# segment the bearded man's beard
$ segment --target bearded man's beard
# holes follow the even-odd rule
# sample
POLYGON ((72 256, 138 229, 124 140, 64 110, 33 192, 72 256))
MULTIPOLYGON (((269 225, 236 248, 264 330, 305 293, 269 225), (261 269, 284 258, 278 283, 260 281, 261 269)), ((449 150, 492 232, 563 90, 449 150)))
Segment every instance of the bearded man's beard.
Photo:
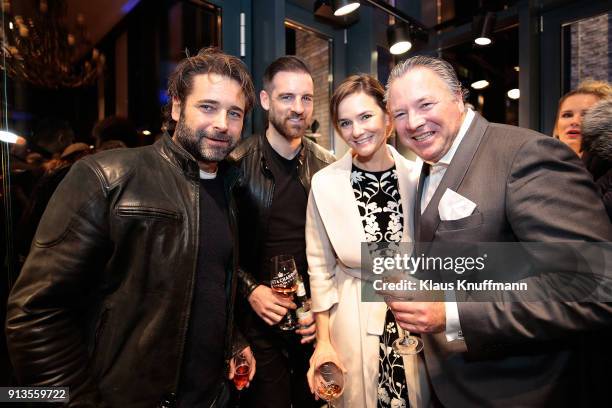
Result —
POLYGON ((277 115, 273 112, 269 112, 269 121, 271 125, 275 128, 278 133, 287 139, 302 138, 305 134, 309 126, 304 115, 292 114, 286 117, 281 116, 277 115), (301 118, 304 120, 301 125, 302 126, 293 125, 288 121, 294 118, 301 118))
POLYGON ((181 115, 175 129, 176 138, 180 145, 198 161, 209 162, 221 162, 231 152, 236 145, 238 141, 227 134, 217 132, 213 133, 208 132, 202 129, 195 131, 187 126, 182 115, 181 115), (229 143, 224 146, 211 145, 207 140, 212 139, 227 141, 229 143))

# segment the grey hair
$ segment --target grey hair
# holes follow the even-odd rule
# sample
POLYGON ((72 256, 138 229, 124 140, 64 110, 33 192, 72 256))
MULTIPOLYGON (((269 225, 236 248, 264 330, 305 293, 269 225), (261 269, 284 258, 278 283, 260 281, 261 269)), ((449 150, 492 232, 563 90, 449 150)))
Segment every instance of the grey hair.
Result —
POLYGON ((385 89, 385 102, 388 102, 389 89, 393 81, 403 76, 409 71, 416 68, 426 68, 432 70, 448 87, 452 94, 457 95, 461 95, 462 101, 465 101, 468 95, 468 90, 464 88, 459 80, 455 71, 450 63, 442 59, 434 57, 418 55, 407 59, 397 64, 390 73, 385 89))
POLYGON ((592 107, 586 112, 581 124, 583 138, 582 141, 582 150, 587 151, 607 160, 612 160, 612 99, 604 99, 592 107))

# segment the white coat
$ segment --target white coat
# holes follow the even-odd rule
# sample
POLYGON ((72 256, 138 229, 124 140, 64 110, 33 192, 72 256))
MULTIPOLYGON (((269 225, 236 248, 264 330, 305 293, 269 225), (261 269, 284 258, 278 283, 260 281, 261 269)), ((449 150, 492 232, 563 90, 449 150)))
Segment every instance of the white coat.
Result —
MULTIPOLYGON (((361 243, 366 242, 365 234, 350 179, 353 153, 349 150, 341 159, 321 170, 313 176, 308 205, 306 227, 306 247, 312 298, 312 308, 314 312, 329 311, 329 321, 331 342, 348 372, 345 379, 345 388, 342 397, 333 404, 339 407, 364 408, 376 407, 377 395, 380 336, 383 332, 387 307, 383 302, 361 302, 361 280, 357 278, 361 267, 361 243)), ((413 171, 414 163, 401 156, 393 147, 386 145, 394 158, 398 179, 398 185, 403 212, 403 242, 412 242, 414 200, 419 175, 413 171)), ((426 397, 426 379, 418 374, 426 371, 418 368, 420 358, 413 356, 403 357, 411 408, 423 406, 422 399, 426 397)))

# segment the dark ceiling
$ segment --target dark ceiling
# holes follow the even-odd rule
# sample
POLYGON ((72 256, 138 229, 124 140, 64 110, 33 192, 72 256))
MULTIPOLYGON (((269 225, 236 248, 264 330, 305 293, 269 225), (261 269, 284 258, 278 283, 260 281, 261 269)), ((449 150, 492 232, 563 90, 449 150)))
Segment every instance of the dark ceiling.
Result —
MULTIPOLYGON (((441 0, 439 4, 442 17, 442 27, 458 26, 470 22, 473 16, 482 11, 499 11, 507 9, 515 5, 518 0, 441 0)), ((287 0, 291 3, 308 10, 313 11, 315 0, 287 0)), ((423 3, 421 9, 429 8, 432 0, 419 0, 423 3)), ((371 6, 364 0, 362 1, 363 6, 371 6)), ((400 7, 397 7, 401 12, 407 12, 400 7)), ((401 1, 394 2, 401 7, 401 1)), ((422 16, 410 16, 418 19, 422 16)))

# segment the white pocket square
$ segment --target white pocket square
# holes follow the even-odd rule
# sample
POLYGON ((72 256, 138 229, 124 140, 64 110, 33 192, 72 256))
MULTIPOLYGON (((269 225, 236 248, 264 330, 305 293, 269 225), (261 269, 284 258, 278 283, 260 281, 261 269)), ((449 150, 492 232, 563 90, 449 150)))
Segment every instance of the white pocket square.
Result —
POLYGON ((477 205, 474 202, 447 188, 440 201, 438 206, 438 210, 441 220, 444 221, 456 220, 467 217, 472 214, 477 205))

